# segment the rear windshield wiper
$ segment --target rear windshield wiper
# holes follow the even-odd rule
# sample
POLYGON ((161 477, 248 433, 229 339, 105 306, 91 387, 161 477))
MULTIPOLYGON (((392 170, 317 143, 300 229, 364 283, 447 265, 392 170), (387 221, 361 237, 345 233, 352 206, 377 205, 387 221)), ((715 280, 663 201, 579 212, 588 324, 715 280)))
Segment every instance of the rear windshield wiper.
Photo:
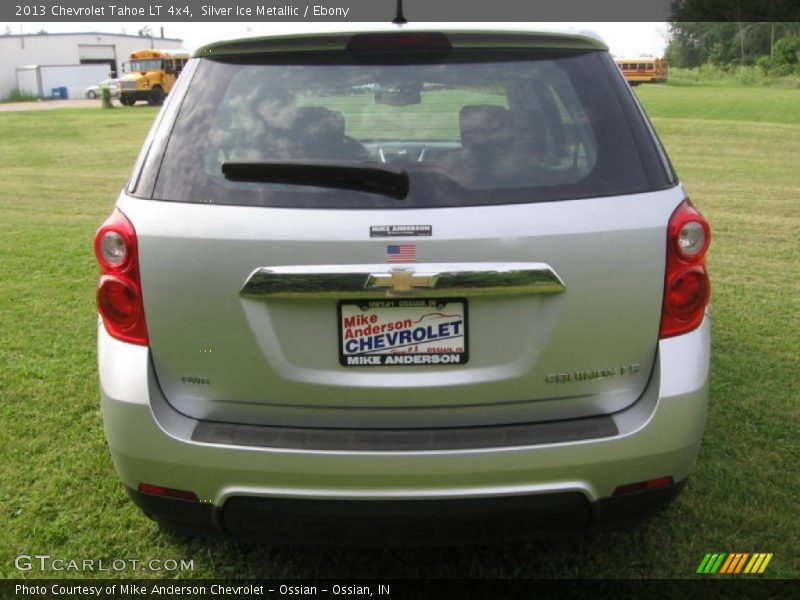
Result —
POLYGON ((276 161, 223 162, 221 171, 229 181, 274 183, 334 188, 360 191, 379 194, 402 200, 407 197, 409 190, 409 176, 405 171, 371 164, 342 161, 294 160, 276 161))

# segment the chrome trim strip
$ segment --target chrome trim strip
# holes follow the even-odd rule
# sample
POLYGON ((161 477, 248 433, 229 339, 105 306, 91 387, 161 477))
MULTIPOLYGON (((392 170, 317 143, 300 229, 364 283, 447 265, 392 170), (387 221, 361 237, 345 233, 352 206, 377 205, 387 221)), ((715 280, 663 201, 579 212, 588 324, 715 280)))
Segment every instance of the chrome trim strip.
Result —
POLYGON ((414 294, 462 296, 510 296, 564 293, 566 285, 549 265, 542 263, 410 263, 390 267, 384 264, 271 266, 258 268, 250 274, 239 293, 244 296, 274 299, 374 298, 382 292, 387 297, 405 296, 414 294))
POLYGON ((417 488, 405 489, 323 488, 284 488, 261 486, 233 485, 224 487, 215 495, 212 501, 216 506, 222 506, 229 498, 248 496, 279 498, 330 500, 418 500, 482 498, 494 498, 532 494, 543 494, 551 492, 568 492, 573 491, 582 493, 591 501, 595 501, 601 497, 590 481, 569 481, 548 482, 520 485, 496 485, 489 487, 470 487, 425 489, 417 488))

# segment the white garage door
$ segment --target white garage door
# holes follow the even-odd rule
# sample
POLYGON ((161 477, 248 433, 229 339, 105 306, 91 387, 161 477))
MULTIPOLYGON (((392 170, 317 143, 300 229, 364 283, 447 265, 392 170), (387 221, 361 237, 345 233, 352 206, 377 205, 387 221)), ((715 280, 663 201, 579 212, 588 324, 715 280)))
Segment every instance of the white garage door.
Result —
POLYGON ((116 57, 114 45, 101 45, 79 45, 79 60, 114 60, 116 57))

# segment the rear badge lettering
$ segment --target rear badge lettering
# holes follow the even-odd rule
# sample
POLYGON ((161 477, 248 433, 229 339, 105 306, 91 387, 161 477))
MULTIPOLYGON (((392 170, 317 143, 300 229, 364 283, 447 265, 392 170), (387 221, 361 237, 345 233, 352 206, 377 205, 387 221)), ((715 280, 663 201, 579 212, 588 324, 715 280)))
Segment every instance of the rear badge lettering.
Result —
POLYGON ((564 383, 584 381, 600 379, 606 379, 614 377, 634 374, 640 372, 640 364, 625 365, 615 367, 556 373, 547 374, 545 379, 547 383, 564 383))
POLYGON ((432 225, 378 225, 370 227, 370 237, 428 237, 432 236, 432 225))

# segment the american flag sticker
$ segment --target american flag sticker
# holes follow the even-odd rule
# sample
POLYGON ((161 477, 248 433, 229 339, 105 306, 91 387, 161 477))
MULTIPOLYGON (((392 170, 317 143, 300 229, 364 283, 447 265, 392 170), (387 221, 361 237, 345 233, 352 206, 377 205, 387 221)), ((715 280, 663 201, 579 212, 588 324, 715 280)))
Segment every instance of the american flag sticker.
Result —
POLYGON ((397 263, 416 262, 416 246, 413 244, 402 244, 398 245, 387 245, 387 262, 392 263, 397 263))

